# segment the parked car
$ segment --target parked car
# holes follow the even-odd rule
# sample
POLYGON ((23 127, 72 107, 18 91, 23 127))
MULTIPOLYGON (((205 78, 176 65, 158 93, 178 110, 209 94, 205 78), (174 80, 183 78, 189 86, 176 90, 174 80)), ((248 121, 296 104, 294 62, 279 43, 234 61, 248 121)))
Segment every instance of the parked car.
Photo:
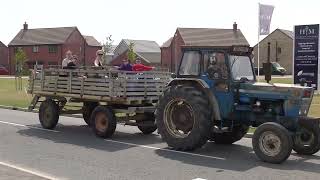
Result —
MULTIPOLYGON (((286 73, 286 69, 279 64, 280 63, 275 62, 271 62, 272 66, 272 75, 285 75, 286 73)), ((259 70, 259 75, 264 75, 263 67, 259 67, 260 71, 259 70)), ((258 68, 256 67, 254 69, 255 71, 256 76, 258 73, 258 68)))
POLYGON ((0 75, 9 75, 9 72, 8 71, 4 66, 0 65, 0 75))

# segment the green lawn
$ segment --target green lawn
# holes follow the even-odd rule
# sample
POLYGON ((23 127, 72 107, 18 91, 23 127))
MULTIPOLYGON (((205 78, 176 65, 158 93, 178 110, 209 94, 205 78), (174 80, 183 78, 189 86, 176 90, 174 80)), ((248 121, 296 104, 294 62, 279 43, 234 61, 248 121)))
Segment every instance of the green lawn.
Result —
POLYGON ((29 103, 32 99, 32 96, 26 93, 27 84, 28 80, 26 79, 22 79, 23 86, 22 91, 17 91, 15 87, 15 79, 6 79, 0 78, 0 105, 12 106, 19 107, 28 107, 29 103))

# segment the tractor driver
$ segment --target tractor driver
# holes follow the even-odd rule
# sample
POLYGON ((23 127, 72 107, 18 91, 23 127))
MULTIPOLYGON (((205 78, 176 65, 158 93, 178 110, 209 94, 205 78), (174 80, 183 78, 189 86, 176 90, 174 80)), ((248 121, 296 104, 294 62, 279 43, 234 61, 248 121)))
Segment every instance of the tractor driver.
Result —
POLYGON ((225 61, 225 57, 223 53, 214 53, 209 55, 209 59, 208 72, 211 77, 211 78, 216 79, 227 79, 228 77, 228 72, 227 67, 225 61))

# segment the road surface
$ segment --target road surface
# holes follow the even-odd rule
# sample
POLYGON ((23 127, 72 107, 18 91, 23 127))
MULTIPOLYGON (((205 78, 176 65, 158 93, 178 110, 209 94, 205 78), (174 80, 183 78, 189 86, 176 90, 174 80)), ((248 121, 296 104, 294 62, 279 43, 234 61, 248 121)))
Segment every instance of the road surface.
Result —
POLYGON ((298 155, 294 153, 290 156, 289 160, 280 165, 276 165, 260 162, 256 157, 251 148, 251 139, 245 138, 233 145, 224 146, 208 143, 202 149, 188 153, 172 151, 161 140, 157 134, 147 135, 141 134, 136 127, 124 126, 118 126, 117 131, 111 139, 105 140, 95 137, 88 127, 78 118, 60 117, 60 123, 54 131, 42 130, 39 125, 37 114, 10 110, 0 109, 0 179, 75 179, 79 180, 96 179, 128 179, 132 180, 141 179, 149 180, 153 179, 166 180, 218 179, 222 180, 229 179, 245 180, 268 179, 286 180, 301 179, 318 180, 320 173, 320 154, 310 157, 298 155))

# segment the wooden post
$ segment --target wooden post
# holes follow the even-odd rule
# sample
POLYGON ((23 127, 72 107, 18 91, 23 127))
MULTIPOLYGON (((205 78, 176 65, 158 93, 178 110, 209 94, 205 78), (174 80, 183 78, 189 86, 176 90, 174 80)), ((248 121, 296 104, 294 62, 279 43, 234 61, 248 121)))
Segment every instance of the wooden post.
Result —
POLYGON ((45 78, 45 73, 42 65, 41 70, 41 91, 43 91, 44 87, 44 86, 45 80, 44 82, 45 78))
POLYGON ((58 84, 59 76, 55 77, 55 88, 54 93, 56 94, 58 86, 58 84))
POLYGON ((84 93, 84 81, 85 77, 82 77, 81 80, 81 91, 80 96, 83 97, 84 93))
POLYGON ((69 86, 68 87, 69 93, 72 93, 72 72, 69 72, 69 86))
POLYGON ((125 99, 127 96, 127 74, 125 71, 124 76, 123 80, 124 78, 124 95, 125 99))

